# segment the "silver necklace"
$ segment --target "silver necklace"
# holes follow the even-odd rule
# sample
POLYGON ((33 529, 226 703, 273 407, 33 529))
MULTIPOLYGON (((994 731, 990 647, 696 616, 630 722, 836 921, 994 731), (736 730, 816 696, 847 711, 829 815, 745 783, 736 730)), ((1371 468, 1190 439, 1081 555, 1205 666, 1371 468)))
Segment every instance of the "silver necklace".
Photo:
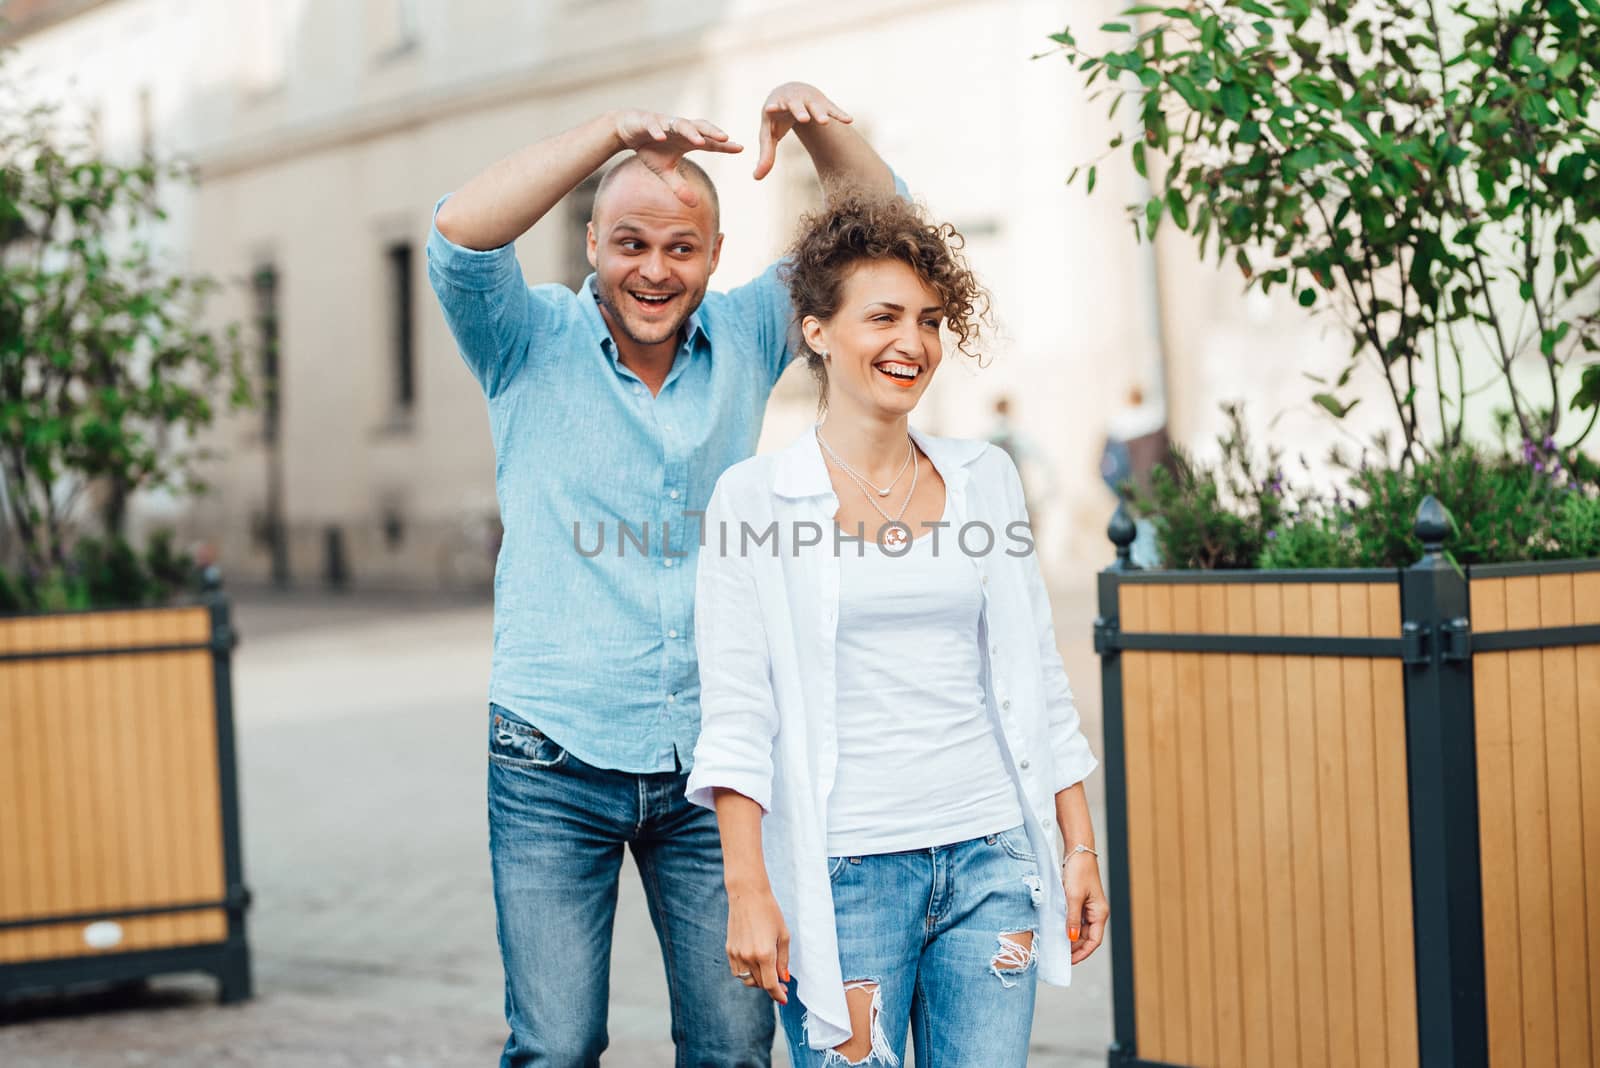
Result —
MULTIPOLYGON (((871 505, 891 528, 884 534, 883 544, 891 548, 898 548, 906 543, 907 535, 902 519, 915 493, 919 468, 914 444, 907 459, 913 471, 908 494, 892 518, 879 504, 873 493, 876 488, 839 457, 823 438, 819 427, 814 429, 817 439, 827 453, 860 490, 871 505)), ((886 491, 877 491, 880 496, 886 491)))
POLYGON ((904 474, 906 468, 912 464, 915 451, 914 445, 908 437, 908 455, 889 484, 880 488, 870 481, 866 476, 849 465, 822 439, 819 430, 818 439, 839 466, 855 477, 859 484, 870 488, 880 497, 887 497, 904 474))

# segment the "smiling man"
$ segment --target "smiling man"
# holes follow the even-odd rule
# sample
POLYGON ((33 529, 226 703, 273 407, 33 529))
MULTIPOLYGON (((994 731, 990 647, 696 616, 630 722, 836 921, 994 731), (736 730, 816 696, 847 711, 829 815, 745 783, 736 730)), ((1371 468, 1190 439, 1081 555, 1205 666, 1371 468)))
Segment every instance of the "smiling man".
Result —
MULTIPOLYGON (((488 800, 491 856, 510 1030, 501 1065, 596 1065, 605 1046, 611 940, 623 851, 632 849, 666 965, 679 1065, 768 1065, 773 1034, 771 1001, 728 977, 722 859, 714 816, 687 803, 683 787, 700 725, 692 600, 699 529, 695 519, 724 468, 754 453, 767 397, 787 362, 790 303, 775 266, 727 293, 708 291, 723 245, 717 190, 688 152, 738 153, 743 148, 708 121, 621 110, 532 145, 495 164, 439 203, 428 248, 430 278, 463 357, 487 396, 504 537, 497 567, 493 668, 490 687, 488 800), (600 182, 586 239, 592 274, 576 294, 558 284, 527 286, 511 244, 611 156, 631 150, 600 182)), ((850 185, 888 191, 894 178, 839 108, 812 86, 790 82, 773 90, 762 109, 757 180, 771 171, 778 142, 792 130, 807 149, 828 196, 850 185)))

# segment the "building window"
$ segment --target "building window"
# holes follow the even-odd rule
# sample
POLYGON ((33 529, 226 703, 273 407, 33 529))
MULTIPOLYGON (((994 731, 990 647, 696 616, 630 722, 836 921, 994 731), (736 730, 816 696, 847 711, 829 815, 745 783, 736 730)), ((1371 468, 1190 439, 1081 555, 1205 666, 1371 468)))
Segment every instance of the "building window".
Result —
POLYGON ((566 284, 576 292, 580 290, 584 281, 593 269, 587 258, 587 228, 592 216, 595 197, 602 173, 597 172, 579 184, 564 200, 568 223, 568 235, 564 254, 568 257, 566 284))
POLYGON ((393 412, 398 417, 408 416, 414 411, 416 396, 413 292, 414 249, 410 242, 391 244, 386 253, 388 298, 391 395, 393 412))
POLYGON ((257 267, 253 275, 254 314, 259 354, 258 367, 261 390, 262 438, 269 445, 277 443, 280 427, 280 340, 279 277, 275 264, 266 263, 257 267))

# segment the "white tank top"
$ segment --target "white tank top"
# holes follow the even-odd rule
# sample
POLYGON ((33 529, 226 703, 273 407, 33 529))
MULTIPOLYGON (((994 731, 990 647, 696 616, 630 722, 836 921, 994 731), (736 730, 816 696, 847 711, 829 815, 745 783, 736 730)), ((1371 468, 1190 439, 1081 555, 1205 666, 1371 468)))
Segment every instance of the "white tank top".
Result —
POLYGON ((830 856, 870 855, 950 844, 1015 827, 1023 822, 1021 806, 985 703, 979 633, 982 599, 977 570, 948 527, 918 536, 900 556, 890 557, 868 538, 861 556, 849 541, 841 548, 839 618, 836 643, 838 763, 828 805, 827 850, 830 856))

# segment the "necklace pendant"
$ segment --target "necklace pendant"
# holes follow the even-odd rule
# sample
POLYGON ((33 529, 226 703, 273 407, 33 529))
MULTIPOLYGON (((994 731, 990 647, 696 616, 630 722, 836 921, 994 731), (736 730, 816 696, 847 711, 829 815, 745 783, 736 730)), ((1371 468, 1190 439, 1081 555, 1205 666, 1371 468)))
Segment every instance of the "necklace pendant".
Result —
POLYGON ((894 525, 886 532, 883 540, 886 547, 891 548, 898 548, 904 545, 908 539, 905 530, 902 526, 894 525))
POLYGON ((879 497, 887 497, 893 488, 892 486, 884 489, 877 489, 876 491, 879 497))

